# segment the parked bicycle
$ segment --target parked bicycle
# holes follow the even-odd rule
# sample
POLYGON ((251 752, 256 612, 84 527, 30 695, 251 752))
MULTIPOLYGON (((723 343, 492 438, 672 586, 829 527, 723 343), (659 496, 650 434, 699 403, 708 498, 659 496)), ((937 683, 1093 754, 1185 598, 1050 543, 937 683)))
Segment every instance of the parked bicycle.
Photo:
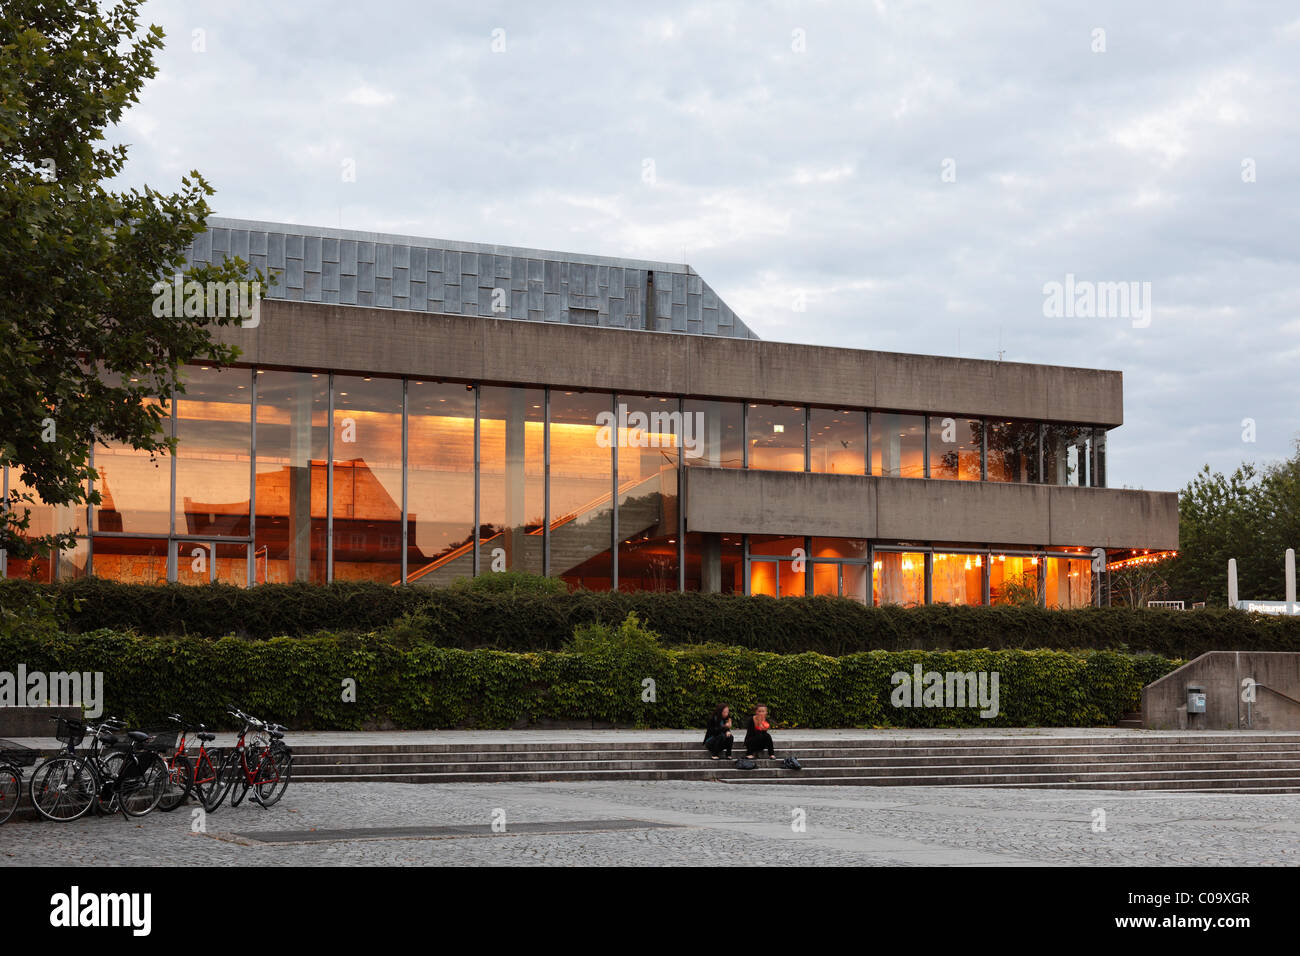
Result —
POLYGON ((292 752, 282 740, 285 729, 278 725, 265 723, 232 706, 227 711, 240 722, 241 728, 236 744, 225 752, 215 779, 205 786, 194 785, 206 812, 216 812, 229 793, 231 806, 238 806, 251 791, 253 801, 266 809, 281 798, 288 784, 292 761, 292 752), (252 742, 245 742, 250 731, 254 734, 252 742))
POLYGON ((30 786, 31 799, 39 814, 49 820, 65 822, 78 819, 94 806, 100 812, 112 813, 119 808, 127 817, 141 817, 156 809, 168 785, 169 769, 158 751, 175 745, 175 734, 125 730, 126 723, 111 717, 94 725, 78 719, 56 717, 55 737, 66 745, 61 752, 41 763, 34 771, 30 786), (86 751, 78 753, 77 748, 87 737, 92 742, 86 751))
POLYGON ((0 824, 5 823, 16 810, 21 798, 23 779, 23 767, 32 766, 39 757, 38 751, 7 740, 0 739, 0 824))
POLYGON ((191 724, 178 714, 169 714, 168 719, 180 726, 179 741, 173 754, 166 760, 169 772, 168 785, 157 809, 163 812, 170 812, 185 803, 190 796, 198 793, 197 787, 205 787, 215 781, 222 757, 220 751, 209 752, 205 745, 215 739, 215 734, 208 732, 203 723, 191 724), (191 733, 199 740, 198 750, 193 760, 188 756, 189 737, 191 733))

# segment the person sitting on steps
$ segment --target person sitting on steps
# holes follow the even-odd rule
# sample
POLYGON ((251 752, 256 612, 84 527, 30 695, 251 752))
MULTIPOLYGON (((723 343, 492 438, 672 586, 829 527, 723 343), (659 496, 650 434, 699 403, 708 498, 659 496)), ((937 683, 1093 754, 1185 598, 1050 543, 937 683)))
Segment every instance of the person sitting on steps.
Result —
POLYGON ((773 742, 770 732, 767 705, 759 703, 755 709, 754 715, 747 719, 745 728, 746 732, 745 743, 746 756, 754 756, 765 750, 768 755, 769 759, 776 759, 773 742))
POLYGON ((732 723, 728 704, 723 704, 718 706, 708 721, 704 744, 709 750, 713 759, 718 760, 723 754, 730 759, 732 752, 733 741, 730 729, 732 723))

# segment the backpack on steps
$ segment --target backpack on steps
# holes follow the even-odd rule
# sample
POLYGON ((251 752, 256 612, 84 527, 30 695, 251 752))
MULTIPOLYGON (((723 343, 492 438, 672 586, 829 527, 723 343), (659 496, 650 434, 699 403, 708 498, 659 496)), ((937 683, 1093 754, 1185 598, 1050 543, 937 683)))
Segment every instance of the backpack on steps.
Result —
POLYGON ((784 758, 782 765, 784 769, 799 771, 803 769, 796 756, 791 755, 784 758))
POLYGON ((753 770, 757 768, 757 764, 755 760, 747 757, 738 759, 736 765, 738 770, 753 770))

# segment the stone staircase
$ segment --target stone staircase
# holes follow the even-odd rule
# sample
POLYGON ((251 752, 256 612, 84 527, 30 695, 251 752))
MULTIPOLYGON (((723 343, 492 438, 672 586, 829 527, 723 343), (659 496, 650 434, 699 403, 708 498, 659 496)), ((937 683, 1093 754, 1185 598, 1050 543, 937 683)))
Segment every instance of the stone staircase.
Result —
POLYGON ((1300 792, 1300 734, 1065 736, 1027 735, 988 737, 919 737, 799 740, 777 754, 796 753, 805 770, 799 772, 782 769, 779 761, 760 759, 757 771, 738 771, 733 761, 711 759, 701 745, 682 742, 634 741, 611 750, 607 744, 584 742, 295 745, 294 778, 301 782, 488 783, 685 780, 757 785, 937 786, 1137 790, 1222 791, 1261 793, 1300 792))

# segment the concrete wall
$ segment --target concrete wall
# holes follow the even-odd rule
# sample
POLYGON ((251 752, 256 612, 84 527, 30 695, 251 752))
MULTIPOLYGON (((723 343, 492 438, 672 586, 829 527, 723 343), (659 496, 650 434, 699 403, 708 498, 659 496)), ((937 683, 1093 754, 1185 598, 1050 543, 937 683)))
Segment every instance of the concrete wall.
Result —
POLYGON ((694 468, 687 468, 686 521, 688 531, 764 534, 804 534, 917 541, 952 541, 1006 545, 1171 549, 1179 547, 1177 493, 980 482, 694 468))
POLYGON ((242 349, 242 361, 271 366, 308 367, 337 371, 398 374, 516 384, 534 384, 694 396, 1084 423, 1112 427, 1122 424, 1122 377, 1120 372, 868 351, 750 340, 585 327, 268 299, 262 305, 260 325, 254 329, 221 329, 217 337, 242 349))
POLYGON ((1203 654, 1142 690, 1142 714, 1144 727, 1149 729, 1266 730, 1300 730, 1300 652, 1281 652, 1216 651, 1203 654), (1204 715, 1187 713, 1187 687, 1199 684, 1206 692, 1206 711, 1204 715), (1255 688, 1255 701, 1252 705, 1242 700, 1242 681, 1250 677, 1261 686, 1255 688))

